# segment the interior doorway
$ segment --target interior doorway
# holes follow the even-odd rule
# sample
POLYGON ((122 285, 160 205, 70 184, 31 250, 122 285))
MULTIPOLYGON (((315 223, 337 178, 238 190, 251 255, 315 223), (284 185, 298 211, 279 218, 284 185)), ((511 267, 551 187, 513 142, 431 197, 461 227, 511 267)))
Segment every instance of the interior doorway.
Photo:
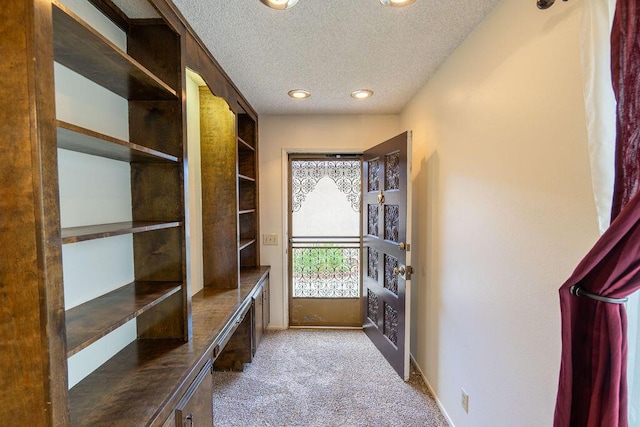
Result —
POLYGON ((361 185, 362 164, 359 156, 289 154, 288 256, 289 260, 289 325, 295 327, 362 327, 361 280, 361 185))

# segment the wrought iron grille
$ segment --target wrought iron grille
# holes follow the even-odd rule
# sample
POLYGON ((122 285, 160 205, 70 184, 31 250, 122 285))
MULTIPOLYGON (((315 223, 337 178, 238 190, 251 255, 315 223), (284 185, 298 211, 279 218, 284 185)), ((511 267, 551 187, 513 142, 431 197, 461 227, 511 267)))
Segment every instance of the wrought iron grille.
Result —
POLYGON ((306 240, 292 243, 292 289, 294 298, 360 298, 360 247, 351 243, 331 243, 306 240))

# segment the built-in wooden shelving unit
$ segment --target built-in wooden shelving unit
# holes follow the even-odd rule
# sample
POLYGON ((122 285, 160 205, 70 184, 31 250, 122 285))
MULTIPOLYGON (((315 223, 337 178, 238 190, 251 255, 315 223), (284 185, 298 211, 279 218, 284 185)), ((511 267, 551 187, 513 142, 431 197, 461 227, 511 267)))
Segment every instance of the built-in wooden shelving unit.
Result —
POLYGON ((130 56, 121 50, 60 3, 53 0, 54 51, 54 56, 56 61, 126 99, 178 99, 177 91, 161 80, 130 56))
POLYGON ((181 222, 152 222, 136 221, 125 222, 63 228, 61 231, 62 243, 67 244, 122 235, 127 234, 131 234, 176 227, 180 226, 181 222))
POLYGON ((131 283, 83 304, 66 311, 67 355, 71 356, 104 336, 177 292, 181 289, 181 282, 146 282, 142 281, 131 283))
POLYGON ((177 163, 179 158, 156 150, 106 135, 68 123, 57 120, 57 129, 58 147, 68 150, 102 157, 125 162, 136 162, 140 163, 149 162, 155 163, 162 162, 170 162, 177 163))
MULTIPOLYGON (((268 268, 259 265, 257 116, 169 0, 134 0, 127 2, 60 0, 6 0, 2 7, 4 24, 0 44, 6 65, 2 70, 4 85, 0 85, 0 109, 4 115, 0 127, 8 142, 0 148, 10 171, 0 214, 7 224, 1 231, 0 255, 7 268, 0 271, 7 325, 0 329, 0 338, 6 350, 0 356, 6 378, 0 420, 28 414, 30 424, 41 426, 155 425, 168 427, 187 423, 182 410, 194 402, 206 402, 187 415, 194 425, 212 425, 210 367, 235 367, 247 362, 247 350, 237 357, 226 346, 249 349, 249 361, 268 322, 268 268), (213 196, 204 233, 214 281, 192 297, 188 281, 187 176, 185 67, 202 69, 215 91, 210 93, 215 104, 204 113, 213 132, 211 146, 220 162, 203 164, 202 181, 213 196), (60 178, 70 178, 75 159, 90 161, 88 155, 109 160, 95 162, 130 185, 131 211, 118 207, 110 224, 97 212, 101 207, 61 219, 77 201, 83 208, 96 199, 107 203, 99 174, 77 187, 60 178), (63 264, 88 250, 93 263, 121 243, 115 262, 126 277, 121 283, 92 269, 91 263, 63 264), (95 350, 112 356, 86 376, 71 366, 95 350), (75 91, 61 92, 74 82, 91 87, 90 81, 112 93, 93 87, 98 94, 78 102, 75 91), (63 282, 63 269, 81 264, 82 276, 63 282), (126 37, 126 52, 98 31, 106 33, 126 37), (100 113, 112 114, 119 129, 111 129, 100 113), (76 285, 86 286, 87 291, 65 296, 66 290, 77 291, 76 285), (72 111, 74 105, 88 105, 87 111, 72 111), (105 110, 101 96, 115 103, 105 110), (99 131, 86 123, 105 125, 99 131), (124 326, 135 321, 135 331, 124 326), (84 155, 69 155, 63 149, 84 155), (131 238, 110 239, 125 234, 131 238)), ((118 189, 117 197, 128 201, 129 188, 103 186, 118 189)))

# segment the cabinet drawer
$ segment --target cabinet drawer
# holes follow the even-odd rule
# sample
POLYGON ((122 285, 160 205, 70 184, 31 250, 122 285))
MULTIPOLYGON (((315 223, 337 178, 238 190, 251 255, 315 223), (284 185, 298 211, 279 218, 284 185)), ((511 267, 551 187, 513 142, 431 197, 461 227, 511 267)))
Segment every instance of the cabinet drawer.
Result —
POLYGON ((213 396, 213 385, 211 373, 212 361, 208 360, 186 392, 178 404, 175 411, 175 423, 176 427, 213 426, 213 406, 212 402, 213 396))

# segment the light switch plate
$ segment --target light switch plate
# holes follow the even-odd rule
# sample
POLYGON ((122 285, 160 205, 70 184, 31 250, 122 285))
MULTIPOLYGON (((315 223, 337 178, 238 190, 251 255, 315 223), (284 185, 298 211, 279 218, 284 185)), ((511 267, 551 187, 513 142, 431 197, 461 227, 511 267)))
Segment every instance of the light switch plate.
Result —
POLYGON ((276 234, 263 234, 263 244, 266 245, 278 245, 278 235, 276 234))

